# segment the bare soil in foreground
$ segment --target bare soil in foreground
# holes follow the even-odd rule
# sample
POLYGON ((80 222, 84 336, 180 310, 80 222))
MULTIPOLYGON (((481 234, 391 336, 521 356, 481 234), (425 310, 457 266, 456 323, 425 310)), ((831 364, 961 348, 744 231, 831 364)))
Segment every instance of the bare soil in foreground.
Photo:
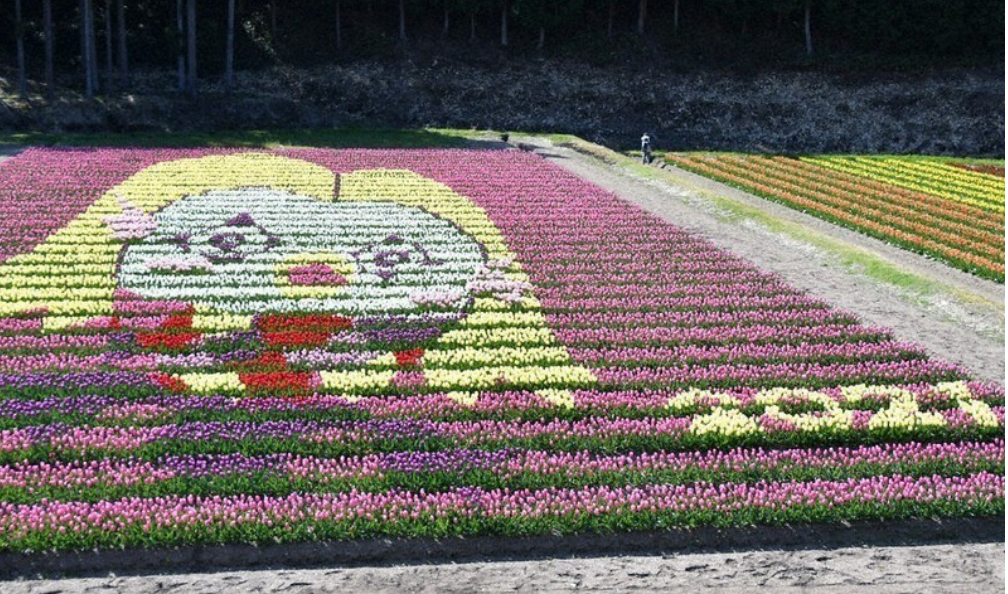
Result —
POLYGON ((491 561, 367 567, 229 571, 213 573, 136 576, 6 582, 0 589, 9 594, 85 594, 107 592, 146 594, 173 592, 216 594, 222 592, 305 594, 315 592, 405 593, 540 592, 718 592, 740 594, 771 588, 781 594, 803 593, 830 594, 870 591, 874 594, 992 593, 1005 591, 1004 543, 967 545, 951 544, 904 547, 844 548, 828 550, 758 550, 667 555, 590 557, 520 561, 491 561))
MULTIPOLYGON (((817 546, 815 532, 810 530, 799 547, 765 537, 703 546, 640 546, 589 553, 580 546, 533 554, 473 557, 428 555, 416 561, 297 568, 296 546, 287 562, 254 570, 235 570, 246 562, 228 568, 225 554, 217 563, 205 561, 189 569, 178 563, 162 572, 147 570, 141 575, 117 575, 102 566, 70 572, 101 576, 69 579, 23 579, 0 583, 0 591, 12 594, 77 594, 113 591, 141 594, 164 592, 525 592, 664 592, 677 590, 740 593, 772 588, 778 592, 906 594, 1004 592, 1005 582, 1005 548, 1001 518, 993 518, 994 527, 964 530, 960 537, 953 521, 939 538, 899 538, 897 525, 877 524, 863 543, 827 537, 817 546)), ((639 177, 570 149, 531 140, 525 147, 592 182, 783 277, 796 286, 860 316, 865 322, 891 327, 898 337, 924 344, 934 355, 962 364, 982 380, 1004 382, 1005 369, 1004 332, 1004 286, 977 279, 944 266, 684 172, 670 170, 654 177, 639 177), (879 281, 837 261, 836 254, 749 220, 729 216, 709 198, 713 195, 759 206, 771 216, 796 223, 934 282, 935 289, 923 296, 879 281)), ((120 569, 129 572, 131 552, 114 552, 120 569)), ((34 572, 14 569, 13 574, 30 575, 34 572)))

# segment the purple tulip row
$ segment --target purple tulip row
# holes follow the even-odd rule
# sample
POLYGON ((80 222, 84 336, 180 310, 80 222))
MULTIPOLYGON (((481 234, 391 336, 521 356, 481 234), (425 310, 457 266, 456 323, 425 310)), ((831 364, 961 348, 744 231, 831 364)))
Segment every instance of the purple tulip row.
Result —
MULTIPOLYGON (((751 364, 763 360, 777 361, 782 360, 798 361, 823 358, 851 360, 924 359, 927 355, 921 348, 909 343, 897 344, 887 341, 879 343, 805 343, 798 345, 778 345, 737 344, 709 346, 584 348, 568 348, 573 361, 599 366, 646 363, 659 367, 666 367, 675 362, 702 364, 710 362, 744 360, 751 364)), ((234 363, 254 359, 258 354, 251 350, 236 350, 232 352, 172 354, 151 353, 133 354, 119 351, 85 354, 54 351, 32 355, 0 356, 0 372, 83 372, 95 369, 110 369, 128 371, 146 370, 151 371, 167 368, 198 369, 225 367, 234 363)), ((377 351, 362 350, 333 352, 320 349, 291 351, 286 358, 292 364, 324 369, 345 366, 360 366, 382 354, 377 351)))
POLYGON ((228 454, 167 455, 153 460, 133 458, 85 460, 62 462, 20 462, 0 467, 0 487, 19 488, 31 491, 48 487, 76 488, 147 485, 176 478, 224 477, 265 472, 282 477, 326 481, 346 479, 379 478, 389 472, 418 474, 425 473, 458 474, 481 470, 503 480, 523 474, 560 475, 568 478, 596 476, 601 473, 630 474, 662 471, 753 472, 765 473, 795 468, 834 472, 866 465, 950 464, 967 465, 1005 463, 1005 443, 1002 438, 990 442, 881 444, 870 446, 773 450, 738 448, 728 451, 650 452, 607 455, 584 451, 556 452, 537 450, 452 450, 441 452, 398 452, 329 458, 285 453, 264 455, 228 454))
MULTIPOLYGON (((92 395, 42 398, 38 400, 0 399, 0 417, 28 421, 40 415, 82 415, 101 419, 110 417, 125 419, 136 418, 136 410, 143 411, 142 418, 150 418, 151 410, 157 410, 159 417, 200 412, 227 415, 243 412, 254 414, 283 414, 317 410, 333 413, 340 411, 365 413, 374 418, 441 418, 473 413, 494 415, 554 407, 541 396, 528 391, 489 391, 481 394, 473 405, 464 404, 443 394, 405 395, 362 399, 352 403, 343 397, 319 395, 293 400, 286 397, 262 397, 239 399, 228 396, 150 396, 127 401, 115 396, 92 395)), ((679 391, 671 389, 603 391, 583 388, 572 392, 574 410, 610 415, 621 411, 654 414, 667 410, 669 401, 679 391)), ((865 396, 862 405, 873 409, 886 406, 895 390, 907 389, 921 405, 945 409, 958 406, 949 394, 937 391, 929 384, 892 385, 893 391, 882 390, 865 396)), ((1004 408, 1004 390, 998 386, 975 382, 965 385, 972 396, 996 407, 1004 408)), ((758 390, 754 388, 736 388, 719 391, 730 395, 744 407, 753 405, 758 390)), ((840 388, 826 388, 821 391, 842 403, 840 388)))

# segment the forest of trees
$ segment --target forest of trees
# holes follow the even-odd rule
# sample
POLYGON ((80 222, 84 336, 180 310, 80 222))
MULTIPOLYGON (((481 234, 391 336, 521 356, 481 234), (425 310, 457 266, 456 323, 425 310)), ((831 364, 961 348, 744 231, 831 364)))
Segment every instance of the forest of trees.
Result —
POLYGON ((230 91, 235 68, 246 70, 278 64, 297 66, 376 56, 406 56, 419 51, 450 51, 463 57, 489 51, 571 57, 587 61, 612 61, 622 56, 680 57, 684 63, 719 66, 740 60, 775 65, 782 57, 809 62, 828 56, 872 59, 902 57, 920 62, 959 60, 971 64, 1004 63, 1004 0, 565 0, 173 0, 0 0, 0 60, 11 65, 20 92, 27 95, 28 79, 41 81, 50 95, 59 84, 78 88, 88 96, 128 91, 131 69, 177 69, 179 92, 197 93, 200 77, 221 77, 230 91))

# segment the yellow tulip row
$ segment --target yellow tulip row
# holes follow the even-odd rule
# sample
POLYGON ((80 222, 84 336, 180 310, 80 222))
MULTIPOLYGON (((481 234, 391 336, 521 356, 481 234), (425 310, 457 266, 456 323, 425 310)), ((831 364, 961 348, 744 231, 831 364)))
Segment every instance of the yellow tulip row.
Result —
POLYGON ((914 191, 920 192, 997 212, 1005 212, 1005 181, 981 174, 963 171, 938 163, 922 163, 900 159, 885 159, 850 157, 806 157, 801 160, 834 170, 870 179, 914 191))

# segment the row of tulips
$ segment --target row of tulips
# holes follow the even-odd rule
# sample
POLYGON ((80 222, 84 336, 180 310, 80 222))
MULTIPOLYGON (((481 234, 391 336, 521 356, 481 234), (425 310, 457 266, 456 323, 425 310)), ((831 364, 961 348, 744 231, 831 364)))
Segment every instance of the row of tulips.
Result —
POLYGON ((922 161, 899 158, 839 157, 809 157, 802 160, 846 173, 850 173, 878 181, 972 205, 996 212, 1005 213, 1005 186, 1004 179, 965 170, 935 161, 922 161))
POLYGON ((1001 178, 1003 181, 1005 178, 1005 169, 1004 165, 1000 165, 979 163, 971 163, 954 161, 946 163, 948 166, 963 170, 1001 178))
MULTIPOLYGON (((934 182, 909 183, 903 176, 889 175, 887 167, 915 171, 929 166, 895 160, 884 161, 834 158, 799 159, 750 155, 668 154, 666 159, 675 165, 731 184, 773 200, 903 247, 941 259, 957 267, 1000 282, 1004 281, 1004 189, 1002 181, 999 195, 985 183, 975 182, 967 192, 959 185, 940 185, 937 190, 934 182)), ((949 168, 947 177, 954 178, 960 174, 983 178, 982 174, 969 174, 949 168)))
POLYGON ((787 412, 863 411, 865 418, 882 410, 910 406, 923 413, 966 415, 974 420, 985 404, 994 413, 1004 406, 1004 392, 985 385, 954 383, 933 386, 852 386, 819 391, 738 389, 730 391, 690 390, 632 390, 610 391, 592 390, 519 392, 511 391, 403 395, 353 399, 342 396, 315 395, 304 397, 261 396, 253 399, 222 396, 153 396, 128 400, 115 396, 51 397, 37 401, 12 398, 0 400, 0 426, 4 429, 39 427, 174 425, 196 422, 215 423, 234 421, 253 423, 300 421, 364 421, 374 419, 412 419, 449 422, 483 420, 509 421, 584 420, 597 417, 654 418, 712 413, 715 407, 736 409, 751 417, 760 417, 773 405, 787 412), (557 393, 565 394, 565 406, 557 407, 557 393))
POLYGON ((165 456, 152 461, 136 458, 63 462, 17 463, 3 468, 0 474, 0 492, 6 502, 36 503, 42 500, 81 500, 91 502, 137 496, 148 497, 187 495, 284 495, 293 491, 319 493, 356 490, 378 493, 394 489, 422 489, 432 492, 447 490, 460 484, 489 489, 579 488, 593 485, 620 486, 637 485, 812 480, 819 478, 862 478, 897 473, 909 476, 950 476, 997 471, 1004 466, 1004 441, 987 443, 929 444, 914 443, 850 448, 768 450, 743 448, 726 451, 601 454, 586 451, 552 452, 537 450, 455 450, 443 452, 401 452, 331 458, 285 453, 253 456, 241 454, 165 456))
MULTIPOLYGON (((0 548, 11 550, 372 537, 507 534, 1004 513, 1004 387, 969 381, 970 374, 845 313, 529 154, 519 152, 322 150, 31 150, 0 167, 0 299, 0 548)), ((960 231, 980 243, 997 225, 971 220, 960 231)), ((947 213, 925 215, 953 223, 973 206, 958 204, 947 213)))
POLYGON ((494 534, 520 536, 531 534, 623 530, 651 530, 675 526, 838 521, 852 519, 896 519, 919 516, 1004 513, 1004 475, 981 472, 956 477, 889 475, 852 479, 742 483, 649 484, 642 486, 526 489, 457 487, 435 493, 398 489, 376 493, 356 490, 334 493, 292 493, 284 496, 240 495, 130 497, 96 502, 44 500, 33 504, 0 503, 0 547, 28 551, 51 546, 68 548, 198 544, 239 541, 268 542, 396 536, 444 537, 494 534))

